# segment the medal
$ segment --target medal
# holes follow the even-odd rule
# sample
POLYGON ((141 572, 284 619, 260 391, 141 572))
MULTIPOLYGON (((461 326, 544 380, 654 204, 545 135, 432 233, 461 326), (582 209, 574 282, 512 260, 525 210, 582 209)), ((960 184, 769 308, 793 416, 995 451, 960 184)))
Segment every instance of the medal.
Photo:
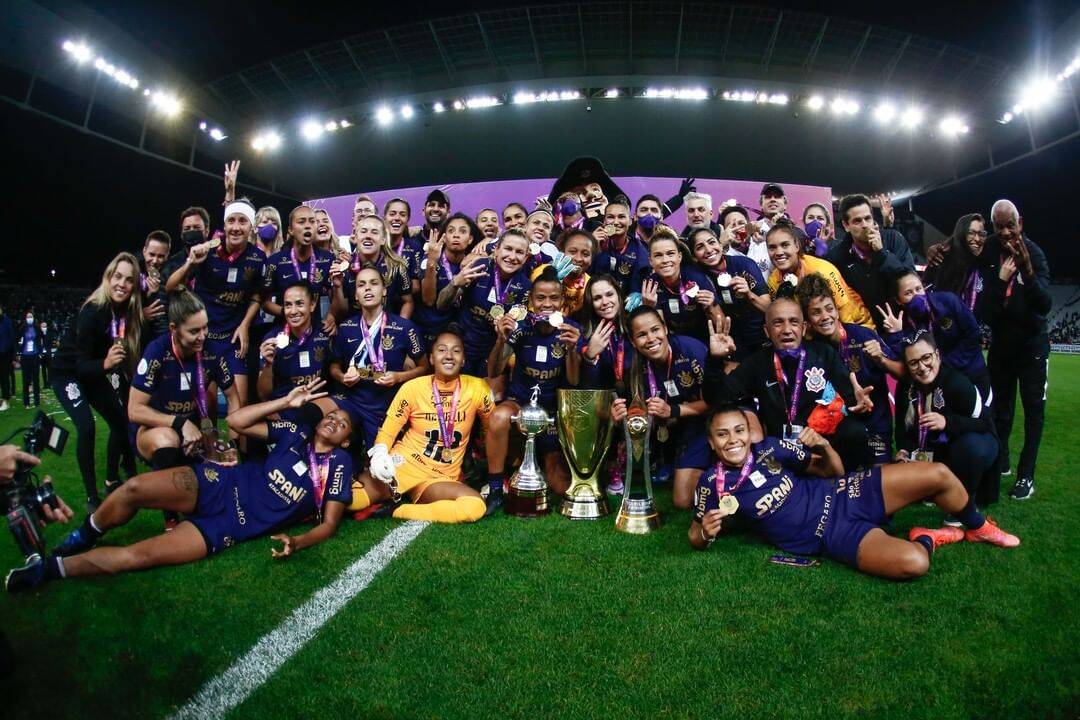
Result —
POLYGON ((934 452, 920 449, 914 452, 913 456, 913 460, 919 462, 933 462, 933 453, 934 452))
POLYGON ((726 474, 727 470, 722 462, 718 462, 715 469, 715 478, 716 490, 719 496, 718 503, 719 509, 724 510, 725 516, 735 514, 739 506, 737 498, 733 495, 745 482, 750 475, 753 468, 753 450, 751 447, 740 471, 739 477, 733 487, 727 489, 726 474))
POLYGON ((207 417, 203 417, 200 421, 200 429, 204 435, 208 434, 213 433, 216 429, 211 419, 207 417))
POLYGON ((523 305, 513 305, 508 312, 510 317, 519 322, 525 319, 528 314, 527 308, 523 305))
POLYGON ((719 499, 718 503, 719 509, 723 510, 726 515, 734 515, 738 509, 739 505, 737 498, 731 494, 724 494, 719 499))
MULTIPOLYGON (((205 370, 203 364, 201 352, 195 352, 195 386, 192 390, 196 406, 201 417, 201 425, 203 432, 214 431, 214 426, 209 416, 206 394, 205 370)), ((180 368, 181 374, 185 373, 184 367, 174 340, 171 340, 173 354, 180 368)))
POLYGON ((441 451, 441 458, 443 462, 448 463, 452 462, 452 451, 448 448, 444 447, 441 451))
MULTIPOLYGON (((361 350, 365 351, 365 355, 368 360, 373 375, 377 376, 386 371, 383 350, 383 331, 385 324, 385 316, 381 311, 379 316, 368 326, 363 317, 359 317, 359 325, 363 339, 363 344, 361 350), (375 337, 378 332, 380 337, 375 337)), ((363 361, 364 356, 358 360, 363 361)))
POLYGON ((289 344, 289 336, 287 332, 282 332, 277 334, 275 341, 276 347, 280 350, 287 348, 289 344))
POLYGON ((488 313, 492 320, 497 320, 505 314, 504 308, 500 305, 494 305, 490 308, 488 313))
POLYGON ((458 379, 452 396, 449 415, 445 414, 442 407, 442 397, 437 386, 437 380, 433 375, 432 380, 433 402, 436 412, 440 435, 443 446, 440 456, 443 462, 449 463, 452 459, 451 448, 454 443, 454 429, 461 390, 461 379, 458 379))
POLYGON ((221 244, 221 238, 216 235, 208 241, 207 240, 207 245, 208 249, 214 249, 218 248, 221 244))
POLYGON ((726 272, 720 274, 717 278, 717 283, 718 287, 722 288, 726 288, 730 286, 732 278, 730 274, 726 272))
POLYGON ((561 312, 556 311, 549 316, 547 320, 552 327, 557 328, 564 323, 564 318, 561 312))

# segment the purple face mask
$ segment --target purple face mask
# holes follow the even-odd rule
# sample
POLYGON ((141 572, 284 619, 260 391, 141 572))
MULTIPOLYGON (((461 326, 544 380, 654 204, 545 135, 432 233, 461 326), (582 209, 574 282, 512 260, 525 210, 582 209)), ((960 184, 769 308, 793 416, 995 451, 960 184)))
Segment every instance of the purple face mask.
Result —
POLYGON ((572 216, 578 213, 580 210, 579 204, 573 198, 566 198, 562 203, 560 207, 560 211, 563 216, 572 216))
POLYGON ((641 229, 647 233, 651 233, 658 223, 658 219, 653 214, 647 214, 638 219, 637 224, 641 229))
POLYGON ((270 223, 259 227, 258 230, 258 237, 265 242, 273 241, 277 236, 278 232, 276 227, 270 223))
POLYGON ((812 239, 818 237, 820 231, 824 226, 823 222, 816 220, 812 220, 806 224, 805 229, 807 236, 812 239))
POLYGON ((912 297, 912 299, 905 305, 905 309, 917 317, 921 318, 926 317, 929 311, 929 303, 926 294, 919 294, 912 297))

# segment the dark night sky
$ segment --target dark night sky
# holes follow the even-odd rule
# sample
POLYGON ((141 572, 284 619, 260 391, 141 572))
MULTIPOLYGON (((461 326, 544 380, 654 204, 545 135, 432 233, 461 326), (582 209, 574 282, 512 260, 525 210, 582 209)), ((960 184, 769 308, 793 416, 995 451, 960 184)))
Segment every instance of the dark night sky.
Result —
MULTIPOLYGON (((204 204, 214 212, 221 202, 220 181, 179 169, 87 137, 2 102, 0 110, 7 173, 16 188, 8 193, 8 207, 14 210, 6 250, 0 279, 46 281, 49 268, 57 266, 60 281, 85 283, 97 277, 101 267, 120 248, 136 249, 150 229, 162 227, 175 235, 178 211, 189 204, 204 204)), ((337 4, 284 2, 145 2, 138 0, 112 0, 93 9, 121 27, 160 27, 161 33, 141 33, 138 39, 198 85, 236 70, 328 39, 350 35, 368 28, 491 8, 495 4, 465 0, 452 6, 432 3, 382 3, 344 12, 337 4), (245 38, 242 60, 220 48, 235 45, 237 35, 245 38)), ((862 2, 807 3, 790 0, 764 4, 850 17, 937 38, 1022 66, 1040 53, 1038 38, 1047 38, 1075 9, 1075 1, 924 3, 899 13, 892 4, 884 17, 880 5, 862 2)), ((986 211, 995 196, 1009 196, 1018 202, 1032 236, 1046 248, 1056 271, 1076 277, 1080 254, 1074 233, 1061 227, 1059 209, 1071 206, 1079 189, 1075 168, 1080 166, 1080 138, 1075 138, 1035 158, 917 201, 917 208, 943 230, 951 229, 954 217, 972 210, 986 211)), ((42 0, 42 4, 63 15, 65 3, 42 0)), ((287 211, 289 203, 282 198, 274 204, 287 211)))

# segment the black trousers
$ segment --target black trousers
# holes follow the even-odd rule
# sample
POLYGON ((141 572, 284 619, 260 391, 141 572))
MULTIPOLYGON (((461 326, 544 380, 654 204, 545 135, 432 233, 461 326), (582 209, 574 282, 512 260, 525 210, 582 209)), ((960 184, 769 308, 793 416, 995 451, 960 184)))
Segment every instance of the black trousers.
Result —
POLYGON ((7 400, 11 398, 14 390, 14 374, 12 365, 14 356, 12 352, 0 353, 0 396, 3 400, 7 400))
POLYGON ((129 443, 127 429, 127 413, 121 397, 126 397, 126 386, 121 384, 121 392, 116 391, 106 379, 92 382, 81 382, 69 377, 61 377, 54 373, 51 386, 57 398, 68 414, 76 428, 77 437, 76 452, 78 463, 88 497, 99 497, 96 476, 95 449, 96 426, 93 410, 97 411, 109 427, 106 463, 106 476, 109 483, 119 482, 119 467, 122 459, 126 475, 130 477, 136 474, 134 455, 129 443))
POLYGON ((1017 476, 1034 479, 1037 457, 1043 431, 1048 377, 1048 363, 1049 347, 1036 351, 1011 353, 990 353, 989 360, 995 422, 999 441, 998 466, 1002 472, 1011 467, 1009 452, 1009 439, 1015 414, 1017 385, 1024 413, 1024 440, 1017 468, 1017 476))
POLYGON ((31 390, 33 397, 33 406, 40 406, 40 385, 39 370, 40 360, 38 356, 34 355, 23 355, 21 359, 21 371, 23 387, 23 404, 28 407, 30 406, 31 390))

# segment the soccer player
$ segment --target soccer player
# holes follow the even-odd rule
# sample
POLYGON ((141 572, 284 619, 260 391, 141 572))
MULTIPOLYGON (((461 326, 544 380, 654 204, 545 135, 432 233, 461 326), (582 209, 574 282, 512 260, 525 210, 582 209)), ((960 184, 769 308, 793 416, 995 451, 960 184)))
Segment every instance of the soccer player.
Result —
POLYGON ((419 287, 418 300, 414 305, 413 321, 422 335, 425 345, 429 345, 440 331, 446 328, 456 316, 459 308, 454 303, 444 308, 439 307, 438 298, 451 284, 454 278, 460 271, 462 263, 477 240, 474 229, 466 216, 457 214, 447 220, 437 234, 429 239, 425 246, 424 257, 419 266, 419 287))
POLYGON ((604 274, 593 277, 586 289, 583 311, 582 338, 578 348, 583 360, 579 387, 587 388, 624 390, 634 352, 623 311, 624 301, 619 284, 613 276, 604 274))
POLYGON ((412 500, 393 509, 393 518, 453 523, 474 522, 485 515, 485 504, 479 493, 462 482, 462 465, 475 424, 478 420, 485 432, 494 407, 490 388, 483 379, 461 374, 465 356, 463 341, 454 332, 444 331, 437 336, 430 353, 434 375, 414 378, 400 388, 373 447, 368 451, 371 478, 354 487, 353 509, 361 509, 405 492, 412 500))
POLYGON ((904 366, 888 345, 871 329, 852 323, 841 323, 829 282, 819 274, 811 273, 797 287, 795 294, 808 324, 807 329, 812 338, 829 344, 836 349, 843 365, 854 374, 859 385, 865 388, 873 388, 870 395, 873 406, 866 418, 867 436, 876 464, 890 462, 893 430, 886 373, 897 378, 904 377, 904 366))
POLYGON ((712 281, 699 269, 691 263, 689 253, 682 242, 669 227, 659 227, 654 232, 649 247, 649 260, 653 271, 644 277, 633 290, 641 293, 642 304, 657 308, 662 314, 666 325, 672 333, 692 337, 703 343, 708 341, 707 320, 717 320, 723 313, 716 304, 712 281))
POLYGON ((494 209, 486 208, 479 211, 476 217, 475 222, 485 239, 494 240, 498 237, 500 231, 498 214, 494 209))
MULTIPOLYGON (((409 222, 411 215, 411 207, 406 200, 399 198, 393 198, 384 205, 383 217, 389 236, 389 245, 399 257, 413 258, 421 252, 422 239, 409 236, 409 222)), ((356 231, 356 224, 362 218, 354 218, 354 236, 356 231)))
POLYGON ((227 419, 232 429, 246 436, 273 442, 275 447, 265 462, 250 462, 232 466, 209 463, 146 473, 129 480, 56 547, 55 554, 45 559, 34 554, 25 566, 9 572, 5 585, 9 592, 23 591, 50 580, 127 572, 196 561, 244 541, 269 534, 283 549, 271 548, 272 558, 283 559, 332 537, 351 499, 352 460, 346 451, 352 427, 346 412, 332 412, 324 417, 310 400, 320 397, 321 380, 295 389, 287 397, 239 409, 227 419), (107 531, 127 523, 144 507, 185 513, 185 520, 172 531, 125 547, 92 547, 107 531), (293 537, 281 532, 309 517, 317 519, 316 527, 293 537), (266 420, 267 416, 302 408, 303 421, 266 420))
POLYGON ((687 533, 691 546, 702 551, 710 547, 722 530, 726 518, 734 515, 744 519, 769 542, 786 552, 825 556, 872 575, 898 580, 914 579, 927 573, 934 549, 963 539, 1014 548, 1020 539, 1005 532, 979 513, 960 481, 943 464, 919 462, 892 464, 844 475, 841 460, 827 440, 810 428, 803 428, 795 442, 770 438, 752 444, 746 413, 735 406, 718 406, 708 420, 709 442, 720 462, 700 477, 695 491, 693 520, 687 533), (961 520, 965 527, 912 528, 907 541, 887 535, 885 529, 895 511, 928 498, 961 520))
POLYGON ((168 324, 167 311, 167 300, 165 289, 162 284, 161 271, 168 257, 171 246, 171 237, 164 230, 154 230, 147 235, 142 251, 142 271, 139 277, 139 285, 144 312, 143 341, 147 342, 166 333, 168 324))
POLYGON ((101 502, 96 480, 94 409, 109 426, 106 472, 106 492, 120 486, 119 467, 122 456, 128 476, 136 473, 133 455, 128 440, 124 395, 119 388, 128 386, 123 377, 133 373, 143 327, 141 297, 137 291, 138 265, 136 258, 128 253, 119 253, 106 267, 98 288, 87 298, 73 322, 67 324, 61 336, 52 364, 52 390, 75 426, 77 437, 76 454, 87 496, 88 510, 92 512, 101 502))
POLYGON ((359 220, 353 232, 356 250, 351 259, 350 266, 341 286, 341 296, 335 286, 334 293, 337 303, 348 305, 350 314, 359 310, 359 306, 352 304, 356 296, 356 276, 360 269, 366 266, 374 267, 383 275, 386 292, 386 306, 389 311, 406 318, 411 317, 414 307, 412 273, 410 261, 396 253, 391 247, 386 225, 379 217, 371 216, 359 220))
POLYGON ((396 391, 404 383, 428 372, 429 366, 420 334, 411 321, 384 310, 386 288, 382 274, 374 267, 364 267, 356 276, 356 303, 360 308, 360 312, 343 321, 331 343, 329 372, 338 391, 319 404, 325 409, 331 400, 337 407, 349 412, 356 422, 366 447, 373 445, 381 425, 385 419, 396 391))
MULTIPOLYGON (((597 242, 600 249, 594 266, 597 273, 609 273, 617 279, 624 294, 650 271, 649 251, 645 241, 630 231, 629 207, 625 201, 619 199, 608 203, 604 212, 604 223, 593 231, 593 237, 597 242)), ((643 203, 651 210, 650 201, 643 198, 639 203, 637 227, 643 234, 643 224, 648 224, 650 238, 659 221, 659 210, 657 205, 656 215, 641 209, 643 203), (651 218, 643 223, 645 217, 651 218)))
POLYGON ((312 323, 315 301, 310 285, 304 282, 297 282, 285 289, 282 305, 285 319, 284 326, 272 329, 263 337, 259 350, 262 361, 257 383, 258 397, 263 401, 284 397, 295 388, 307 385, 326 376, 326 368, 329 358, 330 337, 320 328, 313 327, 312 323))
POLYGON ((998 441, 994 433, 993 420, 987 397, 962 373, 943 362, 935 337, 927 331, 919 331, 903 350, 903 359, 912 381, 908 388, 906 412, 897 418, 903 429, 896 460, 932 459, 945 464, 957 476, 977 504, 984 506, 997 500, 999 479, 996 473, 987 475, 987 471, 997 464, 998 441))
MULTIPOLYGON (((247 397, 248 382, 246 360, 250 329, 259 309, 259 296, 266 256, 254 243, 255 208, 247 201, 236 201, 227 206, 225 212, 225 239, 215 248, 211 247, 213 241, 192 246, 185 263, 167 279, 166 291, 174 294, 181 285, 188 284, 204 304, 209 321, 206 348, 209 353, 224 358, 228 365, 242 403, 247 397)), ((211 396, 217 396, 212 388, 211 396)))
MULTIPOLYGON (((496 409, 485 437, 488 468, 488 514, 495 512, 501 505, 512 427, 511 417, 531 401, 534 387, 540 387, 537 401, 553 418, 556 411, 556 391, 558 387, 575 386, 579 383, 580 356, 576 350, 581 330, 576 323, 562 316, 563 288, 553 267, 547 266, 534 281, 531 294, 531 314, 520 321, 507 313, 495 320, 496 337, 488 362, 489 376, 493 378, 502 375, 512 355, 514 364, 506 398, 496 409)), ((543 466, 548 484, 555 493, 563 494, 569 488, 569 474, 559 450, 558 437, 553 427, 536 439, 536 451, 543 466)))
POLYGON ((860 324, 872 329, 876 326, 860 296, 849 287, 835 266, 823 259, 805 255, 794 225, 789 222, 781 221, 772 227, 766 234, 766 244, 773 269, 767 278, 771 294, 775 297, 781 283, 796 284, 809 273, 817 273, 825 277, 833 287, 833 293, 842 322, 860 324))
POLYGON ((760 222, 749 222, 749 212, 742 206, 728 204, 719 212, 719 222, 732 238, 732 244, 739 250, 756 263, 763 277, 768 277, 773 268, 768 252, 760 222))
POLYGON ((503 210, 503 222, 504 232, 513 228, 524 229, 528 212, 524 205, 514 202, 507 205, 503 210))
POLYGON ((461 308, 458 320, 461 327, 466 356, 464 373, 488 378, 488 356, 495 339, 494 321, 504 314, 510 313, 524 318, 531 284, 523 269, 528 256, 529 244, 522 230, 510 229, 503 232, 490 259, 475 255, 465 259, 453 280, 438 296, 436 307, 441 310, 448 310, 456 305, 461 308))
POLYGON ((725 229, 719 236, 709 228, 700 228, 691 232, 689 240, 691 249, 697 264, 711 280, 717 303, 731 322, 731 334, 736 340, 736 351, 733 359, 737 361, 767 344, 763 323, 763 314, 771 301, 768 288, 757 264, 746 256, 730 253, 730 236, 725 229))
MULTIPOLYGON (((592 266, 596 248, 595 239, 585 230, 574 229, 568 231, 563 239, 564 243, 562 251, 571 261, 570 273, 561 280, 563 288, 563 306, 559 309, 565 316, 574 315, 581 310, 585 297, 585 289, 590 279, 588 269, 592 266)), ((534 282, 550 265, 546 263, 536 267, 530 274, 530 279, 534 282)))
MULTIPOLYGON (((654 308, 642 305, 631 312, 627 321, 632 344, 637 352, 631 367, 631 402, 640 401, 653 419, 653 432, 651 440, 659 458, 661 449, 673 446, 674 471, 673 502, 678 509, 690 509, 694 486, 701 471, 707 467, 709 457, 702 418, 707 408, 702 396, 708 348, 694 338, 670 333, 660 313, 654 308)), ((628 411, 628 403, 624 397, 613 402, 611 417, 616 422, 624 421, 628 411)))
POLYGON ((347 309, 339 295, 331 292, 331 266, 335 261, 334 253, 314 247, 316 227, 316 215, 310 206, 302 205, 293 209, 289 216, 288 229, 289 245, 267 259, 263 291, 263 310, 276 317, 282 317, 284 311, 278 302, 282 298, 285 288, 297 281, 304 281, 310 284, 317 300, 325 295, 332 295, 331 311, 325 318, 316 313, 316 324, 321 322, 324 330, 330 334, 336 325, 335 315, 345 316, 347 309))

